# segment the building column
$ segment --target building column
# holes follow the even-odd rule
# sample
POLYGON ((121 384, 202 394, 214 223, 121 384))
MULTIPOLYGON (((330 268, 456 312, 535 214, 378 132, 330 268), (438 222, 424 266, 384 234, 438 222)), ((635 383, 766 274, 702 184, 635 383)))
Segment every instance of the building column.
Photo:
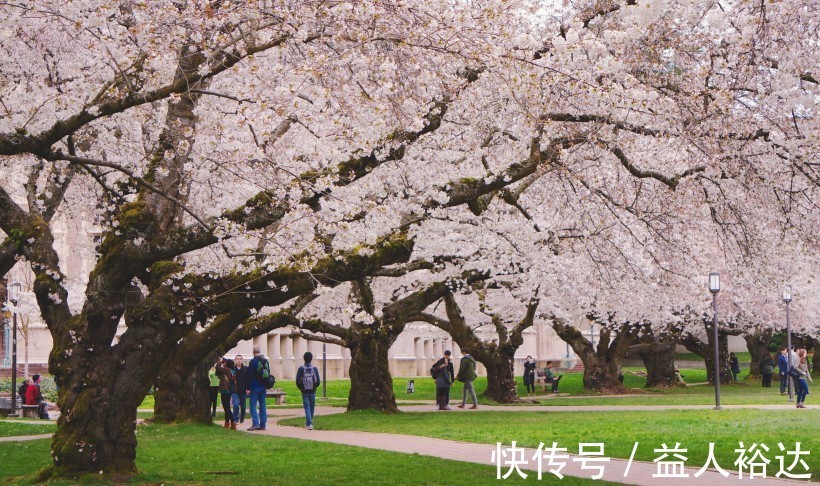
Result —
POLYGON ((349 348, 345 347, 341 347, 342 360, 343 366, 343 372, 342 376, 345 378, 349 378, 349 371, 351 360, 351 354, 349 348))
POLYGON ((414 339, 414 349, 416 369, 416 376, 422 376, 425 374, 425 370, 424 363, 425 365, 424 344, 422 338, 416 337, 414 339))
POLYGON ((268 355, 271 367, 271 371, 275 377, 283 377, 283 372, 282 359, 280 345, 280 335, 277 333, 271 333, 267 335, 267 343, 268 355))
POLYGON ((424 376, 428 375, 427 370, 432 366, 433 360, 434 349, 433 348, 433 340, 430 338, 424 338, 424 366, 422 375, 424 376))
POLYGON ((283 376, 287 379, 295 379, 295 373, 296 361, 294 355, 294 338, 287 336, 282 336, 281 340, 282 344, 281 348, 283 351, 283 376))

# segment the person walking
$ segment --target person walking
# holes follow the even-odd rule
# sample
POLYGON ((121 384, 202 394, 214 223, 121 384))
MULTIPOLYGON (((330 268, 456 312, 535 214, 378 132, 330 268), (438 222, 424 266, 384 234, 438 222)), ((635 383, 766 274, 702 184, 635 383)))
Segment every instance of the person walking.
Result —
POLYGON ((306 427, 309 430, 313 430, 313 419, 315 415, 315 406, 316 390, 321 382, 317 369, 311 365, 313 357, 312 352, 306 352, 303 357, 304 359, 304 364, 298 368, 296 378, 296 384, 301 392, 304 411, 305 411, 306 427))
POLYGON ((468 393, 470 393, 473 405, 472 405, 471 409, 477 409, 477 397, 474 389, 473 382, 477 378, 476 367, 476 362, 467 349, 461 349, 465 353, 460 362, 459 369, 457 377, 458 381, 463 382, 462 403, 457 407, 461 408, 465 408, 468 393))
POLYGON ((811 377, 808 362, 806 349, 799 349, 797 352, 798 362, 795 368, 795 385, 797 402, 796 407, 799 408, 806 408, 805 403, 804 403, 809 391, 808 383, 813 381, 811 377))
POLYGON ((774 370, 774 363, 768 353, 766 355, 760 362, 759 367, 761 373, 762 379, 762 387, 771 387, 772 377, 774 370))
POLYGON ((780 383, 780 394, 782 395, 786 394, 788 374, 787 376, 789 366, 788 363, 788 359, 786 355, 786 347, 782 345, 779 349, 779 353, 777 357, 777 364, 779 373, 780 383))
POLYGON ((236 390, 234 374, 233 375, 234 362, 223 357, 219 359, 215 365, 215 372, 219 379, 219 383, 218 388, 224 414, 224 428, 229 428, 236 431, 236 419, 231 409, 231 399, 236 390))
POLYGON ((532 357, 528 355, 524 364, 524 372, 523 379, 528 395, 535 395, 535 372, 536 364, 532 357))
POLYGON ((244 359, 242 355, 237 355, 234 360, 234 374, 236 387, 236 391, 232 396, 233 418, 238 419, 238 423, 243 423, 246 413, 247 396, 250 389, 251 375, 250 367, 243 364, 244 359))
POLYGON ((739 362, 735 354, 736 353, 731 352, 729 358, 731 371, 733 378, 733 382, 738 382, 738 376, 741 370, 740 369, 739 362))
POLYGON ((262 430, 266 430, 267 415, 266 406, 266 390, 265 385, 260 374, 260 370, 265 366, 269 366, 267 359, 261 354, 259 345, 253 347, 253 358, 249 364, 251 377, 249 389, 249 397, 252 426, 248 429, 249 431, 262 430))

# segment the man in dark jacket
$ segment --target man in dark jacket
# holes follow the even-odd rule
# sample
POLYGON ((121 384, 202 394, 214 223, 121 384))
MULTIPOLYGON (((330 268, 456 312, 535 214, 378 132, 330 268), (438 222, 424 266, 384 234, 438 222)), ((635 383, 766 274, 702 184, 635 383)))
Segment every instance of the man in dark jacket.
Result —
MULTIPOLYGON (((449 381, 451 384, 455 382, 455 375, 454 366, 452 362, 450 349, 444 352, 445 357, 440 358, 435 364, 436 369, 446 362, 446 370, 450 377, 449 381)), ((449 387, 448 390, 445 401, 445 407, 449 408, 449 387)))
POLYGON ((463 392, 462 403, 457 407, 461 408, 465 408, 468 392, 471 396, 473 404, 471 409, 477 409, 477 397, 473 385, 473 381, 477 378, 476 369, 476 362, 467 349, 462 349, 464 355, 461 360, 457 379, 463 383, 463 392))
POLYGON ((311 352, 306 352, 304 355, 304 365, 298 368, 295 380, 297 387, 301 391, 306 420, 306 428, 313 431, 313 419, 315 415, 315 403, 316 391, 321 382, 318 371, 312 364, 312 360, 313 356, 311 352))
POLYGON ((234 360, 235 366, 234 372, 236 384, 236 391, 232 396, 232 404, 234 417, 238 418, 239 423, 243 423, 246 412, 246 405, 247 395, 250 390, 251 374, 250 366, 243 366, 243 356, 237 355, 234 360))
POLYGON ((777 359, 777 363, 779 372, 780 384, 780 391, 781 395, 785 395, 786 391, 788 375, 787 376, 788 368, 788 360, 786 354, 786 347, 781 347, 777 359))

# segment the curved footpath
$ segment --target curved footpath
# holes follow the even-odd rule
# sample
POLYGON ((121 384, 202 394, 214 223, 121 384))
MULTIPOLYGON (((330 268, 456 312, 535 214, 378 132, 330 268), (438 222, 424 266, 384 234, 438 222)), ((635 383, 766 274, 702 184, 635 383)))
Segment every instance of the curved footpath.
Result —
MULTIPOLYGON (((408 435, 370 432, 310 430, 300 427, 274 425, 263 431, 251 432, 258 434, 355 446, 411 454, 416 454, 459 461, 493 466, 492 457, 496 450, 496 445, 481 444, 408 435)), ((652 462, 612 459, 605 463, 603 480, 627 484, 654 486, 660 484, 679 485, 725 486, 725 481, 741 481, 759 486, 793 484, 808 484, 802 481, 770 477, 738 480, 736 468, 722 466, 732 475, 727 478, 711 468, 697 478, 693 476, 701 467, 688 467, 682 472, 689 475, 685 478, 665 478, 653 477, 659 470, 658 465, 652 462)), ((681 409, 704 410, 711 406, 671 406, 528 406, 480 406, 477 411, 533 412, 546 411, 638 411, 681 409)), ((562 471, 563 475, 589 479, 594 470, 581 468, 581 463, 572 461, 580 456, 570 454, 562 471)), ((527 463, 519 468, 532 478, 537 478, 537 467, 531 456, 535 449, 527 448, 527 463)), ((728 409, 742 408, 771 410, 795 408, 788 405, 738 405, 724 407, 728 409)), ((269 415, 283 418, 302 415, 300 409, 269 409, 269 415)), ((403 412, 437 412, 429 405, 399 406, 403 412)), ((344 412, 340 407, 319 407, 315 408, 317 417, 344 412)), ((542 469, 544 480, 555 480, 545 463, 542 469)), ((454 407, 453 411, 471 413, 476 411, 454 407)), ((773 460, 770 465, 772 475, 776 472, 776 465, 773 460)), ((506 466, 502 468, 502 476, 510 469, 506 466)))

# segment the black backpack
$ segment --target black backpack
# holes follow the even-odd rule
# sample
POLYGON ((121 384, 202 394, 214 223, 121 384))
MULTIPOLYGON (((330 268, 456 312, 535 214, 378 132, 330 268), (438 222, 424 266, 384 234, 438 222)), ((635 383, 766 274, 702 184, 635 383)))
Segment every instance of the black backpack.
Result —
POLYGON ((266 389, 270 389, 274 386, 276 381, 272 374, 270 373, 270 369, 268 360, 263 358, 259 358, 257 362, 256 370, 255 371, 257 380, 264 385, 266 389))
POLYGON ((25 401, 26 397, 26 393, 29 385, 26 381, 19 386, 18 390, 18 394, 20 398, 24 401, 25 401))
POLYGON ((430 373, 432 377, 432 378, 436 379, 439 372, 439 368, 438 364, 434 364, 430 369, 430 373))

